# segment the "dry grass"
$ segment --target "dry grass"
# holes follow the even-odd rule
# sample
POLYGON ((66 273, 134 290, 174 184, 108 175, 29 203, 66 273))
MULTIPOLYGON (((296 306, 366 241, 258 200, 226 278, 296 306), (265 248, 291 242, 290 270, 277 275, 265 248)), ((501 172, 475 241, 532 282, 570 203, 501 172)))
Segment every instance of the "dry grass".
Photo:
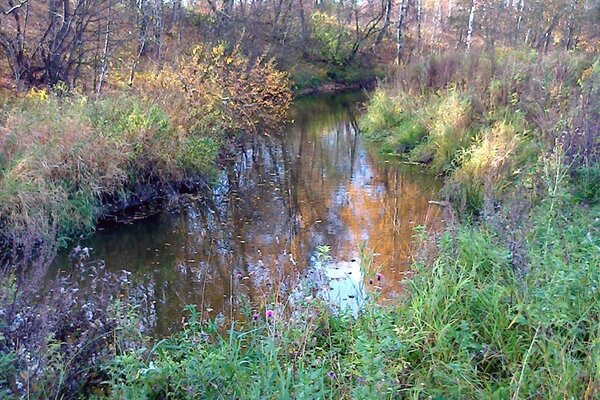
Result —
POLYGON ((540 58, 537 54, 517 51, 499 51, 493 55, 468 55, 452 53, 415 61, 397 72, 396 80, 379 90, 372 100, 362 126, 369 137, 380 142, 384 151, 392 153, 405 153, 410 160, 425 163, 435 172, 450 177, 445 192, 465 207, 467 214, 478 213, 483 204, 484 192, 494 196, 505 192, 518 173, 531 161, 537 159, 536 151, 561 143, 574 165, 589 165, 598 159, 597 130, 600 117, 597 112, 600 68, 591 55, 555 53, 540 58), (425 134, 414 135, 413 126, 425 127, 425 134))
POLYGON ((287 75, 276 70, 272 62, 262 58, 252 61, 240 54, 239 49, 227 50, 222 46, 194 49, 193 56, 182 60, 178 69, 169 69, 137 76, 141 81, 135 92, 127 91, 97 101, 76 95, 58 97, 45 90, 31 90, 27 95, 4 102, 0 120, 0 230, 4 240, 15 240, 20 237, 36 237, 35 241, 54 240, 57 233, 61 243, 76 234, 90 232, 103 210, 102 198, 114 198, 131 190, 138 183, 160 185, 193 177, 212 175, 220 149, 239 131, 254 132, 272 128, 281 121, 291 101, 291 93, 287 75))

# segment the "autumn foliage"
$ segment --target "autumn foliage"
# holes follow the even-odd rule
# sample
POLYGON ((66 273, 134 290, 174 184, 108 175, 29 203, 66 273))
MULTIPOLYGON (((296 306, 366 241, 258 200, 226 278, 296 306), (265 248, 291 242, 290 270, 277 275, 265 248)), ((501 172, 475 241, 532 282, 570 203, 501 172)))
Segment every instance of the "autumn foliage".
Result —
POLYGON ((179 61, 177 66, 140 74, 136 88, 107 98, 94 100, 82 95, 57 96, 46 90, 31 90, 5 107, 7 117, 0 127, 0 226, 5 239, 17 242, 26 237, 41 241, 67 237, 93 230, 96 220, 103 215, 107 200, 125 199, 140 185, 164 187, 183 180, 214 173, 216 158, 232 137, 241 132, 257 133, 264 129, 275 129, 284 117, 292 98, 287 74, 276 69, 274 63, 263 56, 253 60, 242 55, 238 47, 227 49, 222 45, 212 47, 199 45, 179 61))
POLYGON ((176 66, 148 72, 141 75, 136 89, 140 94, 157 98, 161 105, 170 110, 173 121, 189 130, 215 134, 225 131, 230 132, 242 131, 255 132, 262 128, 272 128, 281 122, 292 100, 292 96, 287 73, 277 70, 273 60, 263 55, 253 60, 242 54, 238 45, 229 50, 223 44, 215 46, 199 45, 193 48, 189 55, 182 57, 176 66))

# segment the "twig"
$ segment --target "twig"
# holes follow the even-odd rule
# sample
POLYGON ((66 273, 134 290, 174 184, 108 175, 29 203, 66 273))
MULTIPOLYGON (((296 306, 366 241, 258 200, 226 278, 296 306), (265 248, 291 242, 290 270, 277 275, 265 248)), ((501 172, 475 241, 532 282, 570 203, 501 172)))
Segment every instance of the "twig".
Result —
POLYGON ((14 11, 20 8, 27 3, 28 3, 28 0, 23 0, 22 2, 16 5, 15 5, 9 9, 3 12, 5 14, 3 15, 8 15, 14 11))

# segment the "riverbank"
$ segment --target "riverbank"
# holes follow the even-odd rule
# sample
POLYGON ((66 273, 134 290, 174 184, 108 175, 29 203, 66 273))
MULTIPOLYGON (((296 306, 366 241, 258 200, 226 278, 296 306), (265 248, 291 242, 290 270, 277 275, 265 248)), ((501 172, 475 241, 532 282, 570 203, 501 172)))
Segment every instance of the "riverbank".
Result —
POLYGON ((444 177, 446 181, 444 193, 465 216, 479 214, 483 207, 485 198, 500 199, 527 175, 529 167, 552 147, 558 145, 562 146, 568 160, 577 160, 573 168, 587 167, 593 158, 595 134, 598 128, 597 101, 600 66, 593 54, 566 54, 561 52, 544 56, 511 50, 491 56, 487 54, 448 54, 415 61, 398 72, 395 80, 383 86, 374 94, 360 125, 366 137, 384 153, 396 155, 410 162, 426 165, 432 172, 444 177))
POLYGON ((314 95, 337 94, 361 90, 369 90, 374 89, 377 85, 377 78, 373 77, 365 80, 345 82, 328 82, 320 84, 316 86, 308 87, 300 89, 294 92, 296 97, 301 97, 314 95))
MULTIPOLYGON (((119 355, 106 368, 110 377, 107 397, 163 396, 184 397, 190 393, 209 398, 229 397, 252 398, 422 398, 596 398, 600 393, 600 303, 597 290, 600 284, 600 219, 597 152, 592 140, 597 134, 598 65, 584 59, 559 58, 542 60, 527 70, 516 61, 507 75, 494 75, 482 84, 481 66, 488 65, 484 59, 466 61, 469 65, 448 76, 412 77, 377 92, 362 123, 367 135, 394 154, 403 154, 409 161, 424 164, 446 178, 446 194, 454 207, 447 208, 447 227, 441 235, 428 236, 418 227, 413 238, 423 247, 414 260, 415 274, 406 282, 405 297, 396 305, 379 305, 377 283, 387 278, 364 264, 365 283, 372 298, 356 319, 308 296, 298 309, 272 301, 248 312, 245 323, 202 322, 192 306, 185 330, 159 343, 143 359, 133 351, 119 355), (427 85, 413 87, 414 79, 427 85)), ((428 67, 416 66, 415 71, 440 71, 448 59, 427 59, 428 67)))
POLYGON ((267 129, 281 121, 291 101, 290 85, 286 74, 276 70, 272 62, 264 60, 256 62, 250 67, 248 59, 239 54, 232 54, 235 64, 224 57, 224 48, 199 49, 175 71, 168 68, 144 74, 136 90, 121 89, 101 99, 80 95, 32 89, 26 95, 10 97, 2 109, 0 148, 2 155, 0 159, 0 224, 4 241, 20 247, 26 243, 57 242, 62 245, 75 236, 89 233, 108 211, 118 211, 156 198, 203 187, 215 175, 219 159, 239 132, 253 133, 258 129, 267 129), (218 66, 204 77, 197 76, 195 69, 204 65, 218 66))
MULTIPOLYGON (((414 266, 417 272, 406 284, 406 296, 398 306, 377 304, 377 284, 387 277, 367 272, 365 279, 376 282, 367 287, 372 298, 356 319, 350 314, 333 312, 326 304, 308 298, 298 308, 290 309, 283 303, 268 303, 255 311, 248 311, 246 323, 202 322, 194 307, 188 307, 189 316, 183 331, 155 344, 144 354, 131 350, 118 355, 105 369, 109 377, 106 396, 113 398, 163 397, 185 398, 191 394, 206 398, 395 398, 400 397, 487 398, 572 397, 592 400, 600 393, 598 360, 600 323, 600 303, 596 294, 600 280, 600 241, 599 208, 582 205, 573 196, 573 187, 566 181, 547 188, 557 196, 545 198, 525 215, 514 212, 524 201, 519 199, 477 226, 453 224, 436 240, 435 252, 421 254, 414 266)), ((548 164, 549 179, 563 167, 548 164)))

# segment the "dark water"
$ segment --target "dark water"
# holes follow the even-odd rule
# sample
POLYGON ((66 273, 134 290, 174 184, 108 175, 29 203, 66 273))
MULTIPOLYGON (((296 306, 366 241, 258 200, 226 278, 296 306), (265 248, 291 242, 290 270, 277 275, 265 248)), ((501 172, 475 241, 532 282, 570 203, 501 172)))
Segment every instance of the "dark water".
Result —
MULTIPOLYGON (((185 304, 197 304, 208 317, 236 314, 243 299, 249 299, 255 305, 286 301, 282 297, 315 266, 318 246, 329 245, 332 261, 326 263, 325 273, 331 280, 331 301, 343 304, 355 296, 358 289, 368 279, 361 271, 359 248, 373 250, 373 267, 384 276, 381 282, 374 282, 388 298, 397 293, 410 259, 411 239, 416 225, 437 225, 438 209, 427 202, 435 197, 439 184, 418 168, 384 159, 367 147, 356 130, 357 109, 364 97, 357 94, 302 99, 296 102, 292 114, 293 122, 288 125, 283 135, 270 135, 246 141, 241 159, 226 168, 212 196, 140 221, 100 231, 80 244, 93 249, 90 262, 104 261, 108 270, 128 270, 133 296, 152 331, 160 335, 178 329, 185 304)), ((55 263, 59 267, 67 264, 64 253, 55 263)))

